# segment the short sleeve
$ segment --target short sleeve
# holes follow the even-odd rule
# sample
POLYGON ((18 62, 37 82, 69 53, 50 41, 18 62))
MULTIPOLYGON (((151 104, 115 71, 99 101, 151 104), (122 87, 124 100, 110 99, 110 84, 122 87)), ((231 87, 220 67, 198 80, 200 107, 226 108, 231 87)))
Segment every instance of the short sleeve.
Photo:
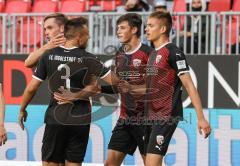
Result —
POLYGON ((44 53, 42 57, 40 59, 36 68, 34 72, 33 77, 34 78, 40 81, 44 81, 46 79, 47 75, 47 66, 48 56, 48 52, 47 52, 45 53, 44 53))
POLYGON ((98 77, 103 78, 108 75, 111 71, 110 68, 105 67, 103 63, 104 62, 101 62, 97 57, 91 56, 87 56, 89 57, 85 58, 85 62, 89 72, 89 74, 94 75, 98 77))
POLYGON ((182 75, 181 74, 189 72, 189 68, 185 55, 182 51, 178 50, 174 50, 174 49, 170 51, 169 62, 170 66, 176 71, 178 76, 182 75))

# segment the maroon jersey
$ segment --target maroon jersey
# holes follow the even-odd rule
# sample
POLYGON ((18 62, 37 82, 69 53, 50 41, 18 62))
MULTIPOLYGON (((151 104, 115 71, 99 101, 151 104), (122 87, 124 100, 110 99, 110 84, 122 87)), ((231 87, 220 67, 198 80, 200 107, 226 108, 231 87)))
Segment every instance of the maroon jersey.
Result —
MULTIPOLYGON (((147 65, 149 55, 152 50, 152 48, 148 46, 141 43, 140 44, 133 52, 127 53, 124 51, 124 47, 121 47, 118 52, 116 56, 116 72, 119 78, 127 81, 131 84, 136 85, 141 85, 145 84, 146 65, 147 65)), ((120 118, 126 119, 128 117, 143 117, 144 113, 144 101, 143 103, 144 96, 139 97, 135 97, 133 96, 129 93, 124 93, 126 94, 121 94, 121 101, 120 118)))
POLYGON ((149 59, 147 69, 147 103, 146 112, 148 116, 148 119, 153 120, 170 120, 170 118, 174 118, 179 117, 181 120, 183 112, 181 96, 182 90, 182 86, 181 81, 178 76, 184 73, 189 72, 189 67, 186 60, 183 52, 172 43, 168 43, 157 49, 152 54, 149 59))

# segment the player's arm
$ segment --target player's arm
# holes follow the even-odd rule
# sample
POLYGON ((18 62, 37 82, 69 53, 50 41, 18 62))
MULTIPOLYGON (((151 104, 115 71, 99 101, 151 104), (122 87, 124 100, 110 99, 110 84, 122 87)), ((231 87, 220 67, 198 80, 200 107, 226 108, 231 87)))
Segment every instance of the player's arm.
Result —
POLYGON ((5 131, 4 123, 5 107, 5 102, 2 90, 2 86, 0 82, 0 147, 3 143, 4 145, 7 140, 6 129, 5 131))
POLYGON ((145 95, 146 93, 146 84, 138 85, 133 85, 128 82, 124 80, 121 80, 118 84, 118 88, 119 92, 124 93, 129 93, 133 95, 134 96, 138 96, 145 95))
POLYGON ((24 129, 24 126, 23 122, 25 122, 27 117, 26 107, 30 102, 34 96, 36 92, 42 81, 46 79, 47 75, 48 53, 49 54, 48 52, 45 52, 40 59, 38 64, 36 68, 32 77, 33 77, 29 84, 27 86, 24 91, 23 97, 21 103, 19 115, 19 119, 18 117, 20 127, 23 129, 24 129))
MULTIPOLYGON (((89 97, 93 96, 101 92, 101 87, 98 85, 97 80, 98 79, 95 75, 92 80, 92 81, 81 90, 77 92, 74 92, 74 93, 68 90, 61 88, 59 89, 60 93, 56 92, 54 94, 54 98, 59 101, 59 104, 63 104, 77 100, 81 99, 82 100, 89 100, 89 97)), ((119 80, 116 75, 111 71, 109 70, 108 72, 99 78, 105 81, 107 83, 114 86, 119 82, 119 80)))
POLYGON ((53 38, 46 44, 37 50, 29 54, 28 58, 25 61, 25 66, 31 68, 37 65, 37 64, 39 60, 42 56, 44 53, 45 52, 50 49, 57 47, 64 44, 66 41, 66 40, 63 35, 64 34, 60 34, 58 35, 53 38))
POLYGON ((25 122, 27 118, 27 113, 26 108, 29 103, 30 103, 36 92, 41 83, 41 81, 37 80, 38 79, 33 78, 28 85, 24 91, 23 97, 21 103, 20 107, 19 118, 18 117, 20 127, 24 130, 24 126, 23 122, 25 122))
POLYGON ((211 128, 209 124, 205 118, 203 112, 203 110, 200 98, 197 90, 194 85, 190 75, 189 73, 185 73, 179 76, 179 77, 184 87, 186 88, 187 92, 188 93, 193 105, 195 108, 198 120, 198 128, 201 135, 202 133, 203 132, 201 131, 202 129, 205 135, 205 138, 207 138, 211 131, 211 128))
POLYGON ((59 92, 54 92, 54 98, 59 101, 58 102, 59 104, 63 104, 77 100, 89 100, 89 97, 93 96, 101 92, 97 84, 97 80, 95 76, 93 76, 89 79, 91 79, 88 85, 87 85, 81 90, 77 92, 72 92, 62 87, 58 88, 59 92))

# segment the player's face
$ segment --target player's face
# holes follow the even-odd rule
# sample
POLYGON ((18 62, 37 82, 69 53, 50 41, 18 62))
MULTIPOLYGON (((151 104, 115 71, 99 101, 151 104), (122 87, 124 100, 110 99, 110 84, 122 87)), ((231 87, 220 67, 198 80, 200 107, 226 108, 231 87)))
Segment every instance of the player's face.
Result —
POLYGON ((202 1, 200 0, 193 0, 192 3, 192 7, 197 8, 203 7, 202 6, 202 1))
POLYGON ((122 43, 126 43, 130 41, 134 34, 133 30, 134 29, 130 27, 127 21, 125 21, 121 22, 121 23, 117 25, 117 36, 121 44, 122 43))
POLYGON ((161 21, 159 19, 155 18, 148 18, 147 23, 147 27, 145 28, 146 34, 146 36, 147 40, 153 42, 159 39, 161 36, 163 32, 163 27, 165 27, 161 25, 161 21))
POLYGON ((84 48, 84 50, 87 46, 89 38, 90 38, 88 26, 86 25, 84 25, 84 26, 81 33, 79 37, 79 46, 80 48, 84 48))
POLYGON ((44 32, 47 39, 47 40, 51 40, 51 38, 52 38, 60 33, 64 32, 63 31, 63 27, 65 26, 60 26, 56 23, 55 18, 51 18, 47 19, 44 23, 44 32))

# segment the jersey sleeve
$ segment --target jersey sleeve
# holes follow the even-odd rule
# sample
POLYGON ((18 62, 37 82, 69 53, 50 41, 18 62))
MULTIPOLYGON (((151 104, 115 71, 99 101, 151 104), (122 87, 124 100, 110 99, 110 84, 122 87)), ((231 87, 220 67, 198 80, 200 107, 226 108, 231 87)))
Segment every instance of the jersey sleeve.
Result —
POLYGON ((94 75, 98 77, 103 78, 107 76, 111 71, 110 68, 105 67, 103 63, 104 62, 102 62, 96 57, 92 56, 88 56, 85 60, 86 65, 88 68, 88 70, 89 74, 94 75))
POLYGON ((189 66, 186 59, 185 54, 181 51, 176 49, 175 51, 174 49, 170 51, 169 62, 170 66, 176 71, 178 76, 182 75, 181 74, 189 72, 189 66))
POLYGON ((48 51, 44 53, 40 59, 34 72, 33 77, 34 78, 40 81, 44 81, 46 79, 47 75, 47 67, 48 55, 49 55, 48 51))

